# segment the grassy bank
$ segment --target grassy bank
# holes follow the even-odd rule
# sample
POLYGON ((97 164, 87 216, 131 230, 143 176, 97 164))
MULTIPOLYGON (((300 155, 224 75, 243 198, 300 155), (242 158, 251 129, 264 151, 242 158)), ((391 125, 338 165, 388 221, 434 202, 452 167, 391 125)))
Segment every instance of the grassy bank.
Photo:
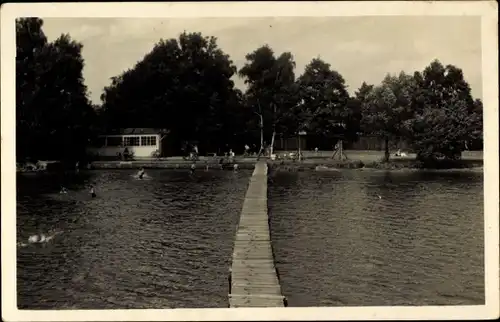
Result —
MULTIPOLYGON (((304 158, 302 161, 282 160, 268 160, 271 169, 302 170, 311 170, 348 169, 359 169, 363 168, 370 169, 393 170, 404 169, 435 169, 439 170, 450 169, 462 169, 479 168, 483 166, 483 151, 464 151, 460 160, 453 161, 447 160, 438 160, 430 162, 425 162, 417 161, 415 154, 409 153, 404 157, 397 157, 393 155, 395 151, 391 151, 391 156, 389 162, 384 162, 384 151, 346 150, 345 154, 349 159, 343 161, 331 159, 333 151, 303 151, 304 158)), ((286 153, 286 151, 279 151, 278 154, 286 153)))
POLYGON ((436 170, 453 169, 464 169, 479 168, 483 166, 483 160, 469 160, 465 159, 456 161, 440 160, 425 163, 411 159, 390 160, 389 162, 375 161, 364 162, 360 160, 348 160, 344 161, 328 159, 306 159, 302 161, 280 160, 268 161, 269 167, 276 170, 282 169, 287 170, 295 170, 299 171, 306 170, 318 170, 341 169, 359 169, 363 168, 368 169, 393 170, 408 169, 432 169, 436 170))
POLYGON ((193 165, 197 169, 216 169, 220 170, 233 169, 234 164, 238 164, 238 169, 254 169, 256 159, 248 159, 238 158, 234 159, 234 162, 229 162, 225 161, 220 165, 219 160, 207 159, 202 159, 194 162, 180 158, 174 158, 176 159, 160 160, 145 160, 123 161, 96 161, 91 163, 91 169, 137 169, 141 168, 150 169, 190 169, 193 165))
MULTIPOLYGON (((374 162, 378 162, 383 159, 384 155, 384 151, 358 150, 344 150, 345 155, 352 160, 357 160, 361 161, 365 163, 374 162)), ((325 150, 316 152, 307 150, 302 152, 305 159, 324 160, 331 158, 333 151, 325 151, 325 150)), ((483 160, 483 151, 463 151, 462 154, 462 160, 483 160)), ((399 158, 394 156, 395 151, 390 151, 391 155, 391 160, 398 160, 400 159, 409 160, 407 159, 414 160, 417 154, 411 153, 407 153, 407 158, 399 158)), ((281 154, 296 151, 277 151, 278 154, 281 154)))
MULTIPOLYGON (((457 161, 438 161, 425 164, 414 159, 416 155, 410 154, 405 158, 391 156, 389 162, 382 162, 384 151, 370 151, 348 150, 344 152, 349 159, 345 161, 331 159, 332 151, 303 151, 304 159, 300 161, 286 160, 271 160, 266 158, 271 169, 281 169, 302 171, 307 170, 352 169, 359 169, 363 168, 370 169, 392 170, 405 169, 458 169, 479 168, 483 166, 483 151, 473 152, 469 151, 462 153, 462 159, 457 161)), ((138 169, 142 167, 148 169, 189 169, 194 164, 197 169, 233 169, 233 164, 238 164, 238 169, 253 169, 257 158, 253 157, 244 158, 238 155, 232 162, 228 159, 224 159, 224 163, 220 164, 221 157, 201 157, 195 162, 178 157, 173 157, 157 159, 141 159, 130 161, 106 160, 90 162, 90 169, 138 169)), ((18 164, 17 172, 43 172, 53 170, 59 170, 66 167, 59 162, 47 161, 41 161, 42 165, 38 164, 18 164)), ((282 155, 284 151, 277 151, 282 155)))

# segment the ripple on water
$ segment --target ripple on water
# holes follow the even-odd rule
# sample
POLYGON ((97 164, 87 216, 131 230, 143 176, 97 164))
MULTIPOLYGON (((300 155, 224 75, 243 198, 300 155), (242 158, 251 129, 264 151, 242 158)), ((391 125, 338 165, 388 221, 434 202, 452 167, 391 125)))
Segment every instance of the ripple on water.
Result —
POLYGON ((18 248, 18 307, 26 309, 83 309, 215 307, 227 307, 227 270, 230 263, 234 233, 251 172, 208 171, 189 176, 187 171, 148 171, 151 180, 133 180, 134 170, 82 172, 77 176, 48 178, 44 177, 18 178, 18 202, 17 225, 18 241, 27 240, 30 234, 56 229, 65 231, 45 246, 18 248), (98 198, 90 199, 87 184, 95 184, 98 198), (67 195, 58 194, 61 184, 70 190, 67 195))
POLYGON ((484 304, 483 199, 483 173, 452 172, 438 173, 408 172, 404 173, 359 171, 346 170, 332 173, 301 172, 293 173, 275 172, 268 191, 273 246, 283 291, 291 306, 412 305, 447 305, 484 304))

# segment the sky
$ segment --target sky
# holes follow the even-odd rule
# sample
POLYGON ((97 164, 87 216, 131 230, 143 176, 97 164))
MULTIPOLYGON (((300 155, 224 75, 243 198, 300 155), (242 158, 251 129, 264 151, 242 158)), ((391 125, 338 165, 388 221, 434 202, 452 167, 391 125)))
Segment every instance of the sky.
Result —
MULTIPOLYGON (((196 18, 44 18, 44 31, 50 42, 66 32, 75 40, 83 44, 82 54, 85 61, 83 74, 92 102, 99 105, 104 86, 110 85, 110 78, 132 67, 146 55, 160 39, 177 38, 183 31, 200 32, 205 36, 216 36, 221 49, 228 54, 238 68, 244 66, 246 54, 265 44, 269 45, 277 55, 285 51, 291 51, 296 62, 296 77, 300 75, 311 60, 318 57, 327 62, 345 78, 350 94, 354 93, 364 81, 370 84, 378 84, 388 72, 392 74, 402 71, 412 73, 417 70, 423 70, 432 60, 437 59, 444 64, 452 64, 462 69, 465 77, 471 86, 473 97, 482 98, 481 51, 481 28, 480 17, 470 16, 384 16, 343 17, 196 18)), ((244 90, 244 80, 235 75, 234 80, 237 87, 244 90)))

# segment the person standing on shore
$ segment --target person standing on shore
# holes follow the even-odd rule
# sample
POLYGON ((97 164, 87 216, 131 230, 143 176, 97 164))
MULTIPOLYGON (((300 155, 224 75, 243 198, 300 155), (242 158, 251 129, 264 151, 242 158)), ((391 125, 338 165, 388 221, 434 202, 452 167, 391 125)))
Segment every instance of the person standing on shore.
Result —
POLYGON ((195 158, 197 159, 199 154, 198 150, 198 146, 196 145, 195 144, 193 148, 194 152, 194 158, 195 158))

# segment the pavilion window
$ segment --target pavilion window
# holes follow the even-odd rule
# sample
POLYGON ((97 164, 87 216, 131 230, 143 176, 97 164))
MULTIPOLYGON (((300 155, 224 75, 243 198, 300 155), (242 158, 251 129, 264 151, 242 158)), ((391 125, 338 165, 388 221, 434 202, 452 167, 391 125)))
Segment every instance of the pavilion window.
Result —
POLYGON ((144 136, 142 137, 141 138, 141 146, 156 146, 156 136, 144 136))
POLYGON ((136 137, 124 137, 124 146, 140 146, 140 137, 138 136, 136 137))

